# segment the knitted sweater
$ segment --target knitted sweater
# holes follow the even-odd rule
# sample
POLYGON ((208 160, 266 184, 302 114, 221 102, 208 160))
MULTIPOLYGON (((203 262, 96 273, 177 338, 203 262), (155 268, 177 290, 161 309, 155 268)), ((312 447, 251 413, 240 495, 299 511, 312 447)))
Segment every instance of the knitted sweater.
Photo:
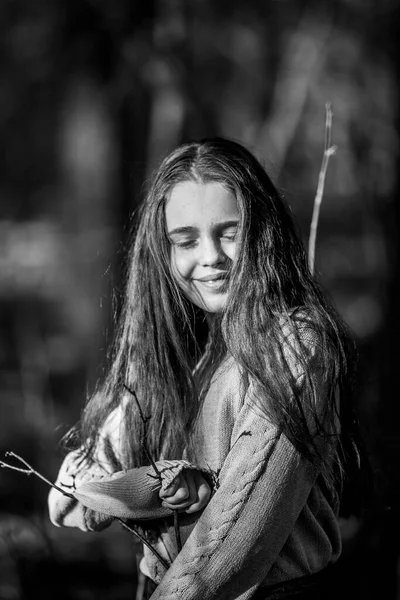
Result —
MULTIPOLYGON (((156 546, 160 553, 174 562, 167 571, 145 547, 148 573, 159 584, 151 600, 215 600, 234 599, 247 600, 259 588, 317 572, 338 559, 342 548, 337 518, 337 506, 331 506, 317 483, 318 472, 295 448, 290 441, 271 424, 254 402, 252 385, 245 388, 239 369, 232 358, 227 358, 214 375, 199 416, 195 432, 196 463, 201 468, 211 470, 218 475, 216 490, 207 506, 199 517, 181 552, 177 555, 175 541, 168 523, 163 523, 156 546)), ((76 501, 66 499, 53 489, 49 499, 51 519, 57 524, 78 526, 84 529, 100 529, 111 522, 89 510, 76 501)), ((112 465, 118 458, 118 422, 122 412, 116 412, 106 425, 102 437, 101 472, 117 470, 112 465), (110 454, 110 447, 114 452, 114 459, 110 454)), ((329 382, 320 368, 317 346, 309 345, 309 366, 319 390, 317 402, 324 406, 328 392, 329 382)), ((84 476, 89 479, 100 475, 91 469, 84 476)), ((301 390, 302 373, 298 372, 297 379, 301 390)))

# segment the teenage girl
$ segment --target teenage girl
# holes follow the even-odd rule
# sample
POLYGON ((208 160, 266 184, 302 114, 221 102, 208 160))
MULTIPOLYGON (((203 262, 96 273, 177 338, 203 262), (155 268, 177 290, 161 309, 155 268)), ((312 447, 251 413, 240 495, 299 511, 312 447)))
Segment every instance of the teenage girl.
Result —
POLYGON ((219 138, 181 145, 163 161, 150 184, 138 218, 127 266, 127 283, 109 370, 106 377, 86 406, 78 432, 81 444, 65 458, 57 482, 68 491, 75 490, 80 499, 67 498, 53 489, 48 500, 53 523, 99 531, 119 516, 137 520, 162 561, 145 545, 141 569, 152 584, 152 600, 328 598, 332 567, 342 551, 338 519, 342 489, 349 464, 357 460, 351 392, 354 368, 354 346, 346 328, 308 269, 305 253, 285 203, 258 160, 240 144, 219 138), (177 510, 184 546, 179 552, 172 514, 177 510))

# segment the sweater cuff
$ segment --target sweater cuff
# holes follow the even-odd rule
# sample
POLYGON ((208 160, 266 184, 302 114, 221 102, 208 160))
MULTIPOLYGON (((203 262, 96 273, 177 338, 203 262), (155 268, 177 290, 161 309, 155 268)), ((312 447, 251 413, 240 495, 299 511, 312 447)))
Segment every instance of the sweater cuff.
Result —
MULTIPOLYGON (((200 470, 197 466, 185 460, 160 460, 155 463, 160 474, 161 478, 161 490, 164 491, 175 481, 182 471, 187 470, 200 470)), ((153 467, 149 467, 148 476, 156 476, 153 467)))
POLYGON ((121 471, 86 482, 76 488, 74 494, 75 498, 88 508, 117 518, 137 520, 145 520, 169 517, 172 513, 171 509, 162 506, 159 491, 168 488, 185 469, 197 469, 196 466, 184 460, 165 461, 156 461, 157 473, 152 466, 140 467, 125 471, 121 471))

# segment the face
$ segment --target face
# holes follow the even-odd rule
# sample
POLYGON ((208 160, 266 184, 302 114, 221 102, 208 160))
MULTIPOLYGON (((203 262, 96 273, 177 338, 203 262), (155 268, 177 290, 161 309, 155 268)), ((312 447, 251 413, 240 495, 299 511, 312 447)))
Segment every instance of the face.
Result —
POLYGON ((236 199, 233 193, 225 188, 222 184, 214 182, 204 184, 186 181, 175 186, 167 203, 165 211, 167 232, 171 245, 171 268, 178 284, 186 296, 196 305, 208 312, 215 313, 220 312, 224 309, 227 299, 229 278, 233 259, 236 253, 236 238, 239 222, 239 213, 236 199))

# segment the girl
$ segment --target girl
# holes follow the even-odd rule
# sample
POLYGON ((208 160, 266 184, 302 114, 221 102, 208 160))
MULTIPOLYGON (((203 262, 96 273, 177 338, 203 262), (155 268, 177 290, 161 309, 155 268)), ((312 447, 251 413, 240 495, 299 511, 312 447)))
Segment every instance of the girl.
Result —
POLYGON ((351 392, 354 367, 354 347, 346 328, 309 272, 306 257, 285 204, 260 163, 241 144, 218 138, 182 145, 161 162, 142 205, 127 268, 127 284, 111 364, 106 379, 86 406, 79 432, 81 446, 66 457, 57 482, 82 494, 79 502, 52 490, 49 499, 52 522, 96 531, 108 525, 114 516, 133 518, 147 530, 147 538, 170 565, 168 570, 146 546, 141 570, 154 582, 152 600, 306 598, 327 598, 331 568, 341 553, 338 513, 346 472, 357 459, 351 392), (178 509, 184 544, 179 552, 171 524, 171 509, 178 509), (154 466, 161 475, 161 485, 155 475, 154 466), (152 468, 149 456, 157 461, 152 468))

